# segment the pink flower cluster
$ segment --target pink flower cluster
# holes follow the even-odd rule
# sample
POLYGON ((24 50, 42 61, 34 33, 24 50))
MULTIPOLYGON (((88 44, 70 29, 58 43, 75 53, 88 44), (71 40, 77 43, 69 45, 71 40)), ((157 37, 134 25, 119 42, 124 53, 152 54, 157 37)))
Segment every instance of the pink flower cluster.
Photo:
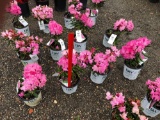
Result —
POLYGON ((25 37, 25 38, 20 40, 16 40, 15 43, 17 51, 19 51, 21 53, 26 54, 30 54, 37 55, 39 52, 39 45, 42 41, 42 39, 37 36, 36 37, 32 36, 28 36, 30 37, 25 37))
POLYGON ((110 104, 112 105, 112 109, 116 109, 114 110, 118 113, 115 114, 118 114, 119 117, 118 118, 116 117, 118 120, 124 119, 122 120, 129 120, 139 117, 140 120, 148 120, 148 118, 143 115, 140 115, 139 111, 140 101, 136 99, 135 100, 129 99, 130 100, 125 100, 125 96, 121 93, 116 93, 116 95, 114 96, 109 92, 107 92, 106 95, 106 99, 109 100, 110 100, 110 104), (128 112, 133 111, 130 113, 128 112), (135 114, 138 116, 133 115, 135 114), (117 112, 118 109, 119 112, 117 112))
POLYGON ((133 40, 132 40, 128 42, 123 46, 122 47, 120 51, 121 54, 124 59, 134 59, 135 58, 137 53, 141 53, 145 48, 146 47, 151 43, 151 39, 150 41, 147 37, 140 37, 140 38, 133 40))
POLYGON ((158 79, 157 77, 155 81, 147 80, 146 84, 150 92, 149 95, 150 93, 150 98, 154 101, 159 102, 160 100, 160 77, 158 77, 158 79))
POLYGON ((15 43, 16 51, 18 51, 19 53, 26 54, 30 54, 37 55, 39 52, 39 45, 43 40, 37 36, 33 37, 35 36, 27 36, 23 33, 21 32, 17 32, 14 30, 11 29, 7 30, 3 32, 1 32, 1 36, 5 39, 11 41, 14 45, 15 43))
POLYGON ((41 5, 34 7, 32 10, 32 11, 34 18, 39 19, 37 20, 41 20, 52 19, 53 17, 53 9, 51 7, 45 6, 39 6, 41 5))
POLYGON ((92 3, 97 4, 101 4, 99 3, 104 2, 104 0, 92 0, 92 3))
POLYGON ((19 80, 18 85, 18 89, 21 90, 21 94, 20 92, 19 95, 21 97, 23 97, 25 92, 29 91, 33 91, 33 90, 41 88, 45 86, 46 82, 46 75, 42 73, 42 67, 37 63, 31 63, 33 64, 28 64, 24 67, 23 78, 23 82, 20 82, 19 80))
POLYGON ((80 11, 82 7, 82 3, 75 1, 76 2, 71 2, 69 8, 68 6, 68 11, 69 11, 71 15, 73 15, 76 20, 76 22, 80 23, 78 22, 80 22, 81 25, 91 28, 93 26, 93 22, 89 16, 90 16, 90 9, 87 8, 85 12, 86 13, 81 13, 80 11))
POLYGON ((62 34, 63 30, 63 27, 55 21, 53 20, 54 21, 50 21, 48 26, 51 34, 55 36, 57 36, 61 34, 62 34))
MULTIPOLYGON (((85 68, 88 66, 86 65, 92 64, 93 60, 92 56, 93 52, 93 51, 86 50, 81 52, 80 54, 76 53, 76 52, 77 51, 73 50, 72 59, 73 69, 75 66, 79 66, 81 68, 85 68)), ((68 71, 68 50, 64 50, 66 51, 63 51, 62 55, 63 53, 63 55, 59 60, 57 63, 59 67, 61 67, 63 71, 68 71)))
POLYGON ((101 52, 100 53, 96 53, 94 57, 93 62, 94 63, 92 68, 93 70, 94 71, 99 73, 100 74, 106 74, 107 71, 110 63, 115 62, 116 62, 116 58, 119 57, 120 53, 120 51, 114 46, 112 46, 111 49, 107 49, 105 53, 105 54, 101 52))
POLYGON ((14 31, 16 30, 11 29, 1 32, 1 35, 4 39, 9 40, 13 42, 18 39, 21 39, 27 35, 23 34, 25 33, 19 32, 14 31))
POLYGON ((14 15, 16 15, 16 16, 21 14, 21 8, 18 6, 17 1, 13 0, 15 1, 10 2, 10 5, 7 9, 6 7, 6 11, 14 15))
POLYGON ((132 21, 133 20, 126 21, 125 19, 121 18, 122 19, 118 20, 114 23, 114 30, 124 31, 124 30, 128 31, 132 31, 134 29, 134 25, 132 21))

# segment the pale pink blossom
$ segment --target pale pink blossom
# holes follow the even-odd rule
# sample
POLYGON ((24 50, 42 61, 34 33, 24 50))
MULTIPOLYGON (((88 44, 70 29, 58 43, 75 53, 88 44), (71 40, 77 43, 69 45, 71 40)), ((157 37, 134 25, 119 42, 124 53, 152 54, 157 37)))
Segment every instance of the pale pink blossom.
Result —
POLYGON ((109 100, 114 97, 113 96, 113 94, 112 96, 110 92, 107 92, 106 95, 106 99, 109 100))
POLYGON ((127 23, 127 26, 126 27, 128 31, 132 31, 134 29, 134 25, 132 21, 133 20, 129 20, 127 23))
POLYGON ((123 118, 123 120, 128 120, 127 115, 129 113, 123 112, 124 113, 120 114, 121 118, 123 118))

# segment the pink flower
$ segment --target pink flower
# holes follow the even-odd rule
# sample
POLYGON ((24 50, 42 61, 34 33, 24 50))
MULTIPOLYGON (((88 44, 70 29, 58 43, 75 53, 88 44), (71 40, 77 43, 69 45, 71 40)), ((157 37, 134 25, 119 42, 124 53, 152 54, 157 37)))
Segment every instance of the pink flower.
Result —
POLYGON ((139 115, 140 120, 148 120, 148 118, 147 117, 143 115, 139 115))
POLYGON ((127 25, 127 21, 125 19, 121 18, 121 19, 116 21, 114 24, 114 30, 118 30, 122 31, 125 30, 125 29, 127 25))
POLYGON ((22 92, 17 95, 22 98, 23 98, 24 94, 24 92, 22 92))
POLYGON ((128 31, 132 31, 134 29, 134 25, 132 21, 133 20, 129 20, 127 23, 127 26, 126 27, 128 31))
POLYGON ((98 4, 102 2, 104 2, 104 0, 92 0, 92 3, 98 4))
POLYGON ((45 74, 42 73, 42 69, 40 65, 37 63, 30 63, 32 64, 27 64, 24 68, 23 76, 24 80, 22 83, 22 87, 20 87, 20 91, 21 90, 25 92, 28 91, 32 91, 38 88, 42 88, 46 83, 46 78, 45 74))
POLYGON ((132 113, 140 114, 139 113, 139 109, 137 103, 136 103, 132 101, 133 108, 132 109, 132 113))
POLYGON ((106 99, 109 100, 114 97, 113 96, 113 94, 112 96, 110 92, 107 92, 106 95, 106 99))
POLYGON ((125 112, 126 111, 126 107, 125 106, 121 106, 118 108, 120 112, 125 112))
POLYGON ((53 17, 53 9, 52 8, 47 6, 43 6, 39 5, 40 6, 37 6, 33 8, 32 7, 32 11, 34 18, 37 18, 39 20, 52 19, 53 17))
POLYGON ((21 8, 18 6, 16 1, 10 3, 10 7, 6 9, 8 10, 7 11, 14 15, 20 15, 21 13, 21 8))
POLYGON ((63 30, 63 27, 55 21, 53 20, 54 21, 50 21, 48 26, 51 34, 54 35, 58 35, 62 34, 63 30))
POLYGON ((127 115, 127 113, 126 112, 122 112, 124 113, 120 114, 121 118, 123 118, 123 120, 128 120, 127 115))

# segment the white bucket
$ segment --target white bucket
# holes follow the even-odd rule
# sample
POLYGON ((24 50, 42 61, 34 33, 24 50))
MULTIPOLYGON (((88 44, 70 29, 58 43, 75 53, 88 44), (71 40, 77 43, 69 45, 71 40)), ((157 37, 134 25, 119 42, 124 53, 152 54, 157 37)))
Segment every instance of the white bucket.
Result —
MULTIPOLYGON (((41 91, 40 91, 37 97, 30 100, 27 100, 21 99, 25 104, 31 107, 38 105, 42 99, 42 96, 41 91)), ((18 93, 19 92, 18 89, 18 83, 16 87, 16 92, 18 93)), ((19 98, 20 98, 20 97, 19 96, 19 98)))
POLYGON ((50 52, 52 59, 58 61, 62 56, 62 51, 61 50, 57 51, 50 49, 50 52))
POLYGON ((106 78, 107 76, 107 74, 101 75, 96 73, 92 71, 91 70, 90 80, 91 78, 92 82, 99 84, 102 84, 106 78))
POLYGON ((160 110, 157 109, 152 106, 153 107, 149 108, 150 104, 149 100, 148 102, 146 95, 145 97, 141 102, 141 106, 143 109, 143 113, 148 116, 153 117, 158 116, 156 115, 160 114, 160 110))
POLYGON ((73 29, 75 26, 74 27, 73 22, 71 18, 68 18, 64 17, 65 27, 68 29, 73 29))
POLYGON ((31 59, 29 60, 21 60, 21 61, 24 66, 31 63, 38 63, 38 61, 34 61, 31 59))
POLYGON ((108 48, 110 48, 112 45, 108 43, 109 38, 105 35, 107 34, 104 34, 103 41, 103 45, 108 48))
POLYGON ((128 67, 124 64, 123 75, 124 77, 130 80, 135 80, 138 76, 141 70, 141 68, 137 69, 133 69, 128 67))
POLYGON ((62 85, 61 85, 64 92, 64 93, 68 94, 72 94, 72 93, 76 92, 78 85, 75 86, 70 88, 66 87, 62 85))
POLYGON ((43 31, 45 33, 50 33, 48 26, 48 24, 44 24, 45 28, 43 31))
POLYGON ((16 31, 21 32, 27 35, 28 36, 30 36, 30 33, 29 26, 27 26, 23 28, 15 28, 16 31))
POLYGON ((96 23, 96 20, 97 16, 92 16, 88 17, 93 21, 93 27, 96 23))
POLYGON ((79 53, 87 49, 86 48, 87 41, 86 40, 83 42, 75 42, 74 40, 74 49, 77 50, 75 51, 79 53))

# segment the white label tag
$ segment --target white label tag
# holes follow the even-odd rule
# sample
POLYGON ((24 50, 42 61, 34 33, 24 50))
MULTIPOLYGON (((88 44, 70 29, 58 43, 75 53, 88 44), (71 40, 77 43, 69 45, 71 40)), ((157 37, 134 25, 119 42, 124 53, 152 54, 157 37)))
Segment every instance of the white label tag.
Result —
POLYGON ((45 28, 44 21, 38 21, 39 26, 40 30, 44 30, 45 28))
POLYGON ((30 55, 32 54, 29 55, 30 57, 33 61, 37 61, 39 59, 37 55, 30 55))
POLYGON ((54 41, 54 39, 52 39, 45 45, 50 46, 54 41))
POLYGON ((67 87, 68 87, 68 81, 63 81, 62 79, 58 80, 64 85, 67 87))
POLYGON ((54 77, 59 76, 59 73, 54 73, 52 76, 54 77))
POLYGON ((23 24, 23 26, 27 26, 28 25, 27 20, 26 22, 22 16, 21 15, 18 19, 21 24, 23 24))
POLYGON ((59 42, 61 46, 61 50, 65 50, 65 45, 63 40, 61 39, 59 39, 58 42, 59 42))
POLYGON ((95 15, 91 9, 91 13, 90 16, 95 16, 95 15))
POLYGON ((115 40, 117 36, 118 35, 112 34, 109 39, 108 42, 108 43, 112 45, 115 40))
POLYGON ((81 30, 77 30, 76 33, 76 38, 77 42, 81 42, 85 40, 85 38, 83 34, 82 35, 81 30))
POLYGON ((142 61, 139 62, 139 65, 141 65, 148 60, 148 57, 147 57, 142 54, 146 54, 147 53, 143 50, 141 55, 143 56, 142 61))

